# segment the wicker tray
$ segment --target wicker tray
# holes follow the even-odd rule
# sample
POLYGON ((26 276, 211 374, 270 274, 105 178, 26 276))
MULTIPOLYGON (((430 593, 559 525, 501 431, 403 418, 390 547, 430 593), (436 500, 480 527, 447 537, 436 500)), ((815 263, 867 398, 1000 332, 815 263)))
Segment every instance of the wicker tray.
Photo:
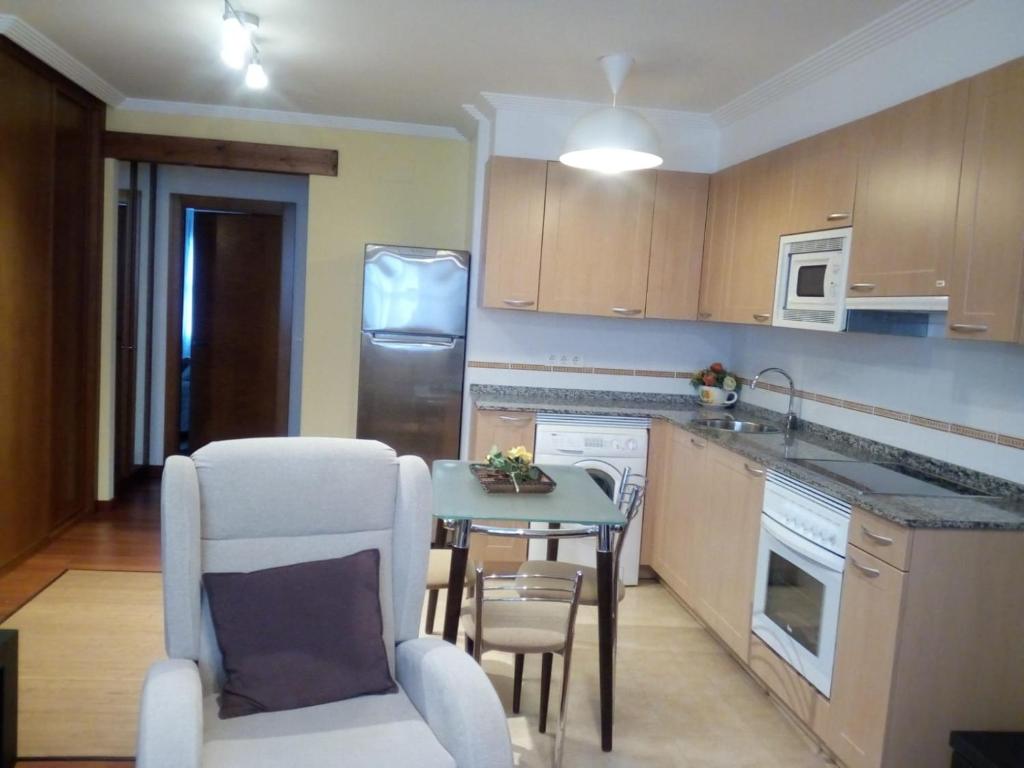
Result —
MULTIPOLYGON (((470 470, 478 480, 487 493, 517 493, 515 485, 507 474, 493 469, 483 463, 475 463, 470 465, 470 470)), ((539 467, 540 477, 536 480, 519 481, 519 488, 518 493, 527 494, 538 494, 549 493, 555 489, 557 483, 539 467)))

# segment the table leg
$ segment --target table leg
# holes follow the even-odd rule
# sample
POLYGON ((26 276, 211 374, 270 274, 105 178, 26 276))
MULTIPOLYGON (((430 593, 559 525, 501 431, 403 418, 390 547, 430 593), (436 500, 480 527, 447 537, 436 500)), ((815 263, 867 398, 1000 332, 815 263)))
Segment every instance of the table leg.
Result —
POLYGON ((443 635, 443 639, 454 644, 457 637, 463 594, 468 556, 470 525, 471 520, 460 520, 455 523, 451 562, 447 594, 443 635))
POLYGON ((598 535, 597 562, 599 659, 601 728, 601 739, 603 752, 612 751, 614 712, 614 659, 615 617, 613 608, 615 597, 615 579, 611 538, 611 529, 607 526, 602 526, 598 535))
MULTIPOLYGON (((555 561, 558 559, 559 539, 555 538, 551 538, 547 540, 547 546, 546 559, 549 561, 555 561)), ((561 527, 560 523, 549 523, 548 526, 549 530, 557 530, 561 527)))

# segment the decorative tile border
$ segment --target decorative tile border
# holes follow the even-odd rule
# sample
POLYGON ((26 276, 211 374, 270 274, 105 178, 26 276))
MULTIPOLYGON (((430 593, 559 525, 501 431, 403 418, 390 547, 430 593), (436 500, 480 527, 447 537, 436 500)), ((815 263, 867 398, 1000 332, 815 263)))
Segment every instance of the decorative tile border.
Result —
MULTIPOLYGON (((801 399, 860 413, 872 415, 1001 446, 1024 450, 1024 438, 997 433, 968 426, 920 416, 804 390, 796 390, 796 396, 801 399)), ((694 373, 689 371, 676 371, 552 365, 470 360, 466 366, 473 368, 583 374, 646 377, 673 379, 690 379, 694 373)), ((788 388, 771 382, 761 382, 758 388, 781 394, 788 395, 788 388)), ((748 387, 751 379, 740 377, 740 382, 748 387)))

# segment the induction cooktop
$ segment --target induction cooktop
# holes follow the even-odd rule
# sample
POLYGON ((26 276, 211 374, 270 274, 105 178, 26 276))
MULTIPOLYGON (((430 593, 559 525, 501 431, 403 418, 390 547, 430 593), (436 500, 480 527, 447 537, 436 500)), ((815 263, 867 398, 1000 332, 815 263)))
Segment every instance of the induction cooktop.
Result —
POLYGON ((958 482, 895 462, 871 462, 817 458, 797 458, 792 460, 796 463, 813 469, 835 480, 854 487, 862 494, 934 497, 984 497, 989 494, 958 482))

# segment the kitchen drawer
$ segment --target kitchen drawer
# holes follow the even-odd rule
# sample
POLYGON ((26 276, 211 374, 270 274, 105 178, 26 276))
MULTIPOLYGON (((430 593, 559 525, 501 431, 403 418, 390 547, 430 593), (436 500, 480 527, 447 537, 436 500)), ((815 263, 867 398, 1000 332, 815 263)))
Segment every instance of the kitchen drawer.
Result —
POLYGON ((849 542, 862 550, 903 571, 909 571, 910 565, 912 530, 856 507, 852 511, 849 534, 849 542))

